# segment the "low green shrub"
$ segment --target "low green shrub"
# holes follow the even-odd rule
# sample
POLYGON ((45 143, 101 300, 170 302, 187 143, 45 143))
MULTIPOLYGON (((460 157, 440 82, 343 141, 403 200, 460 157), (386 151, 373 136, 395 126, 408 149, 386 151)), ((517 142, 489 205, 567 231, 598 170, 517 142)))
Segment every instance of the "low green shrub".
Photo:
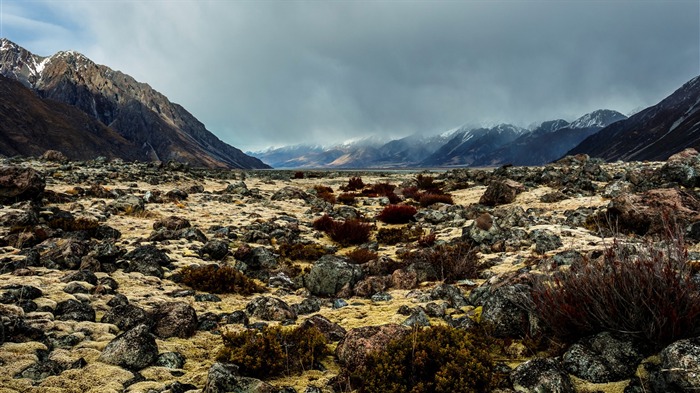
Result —
POLYGON ((196 290, 213 293, 236 293, 246 295, 254 293, 263 292, 264 288, 251 279, 246 276, 241 272, 230 266, 225 265, 223 266, 213 264, 204 266, 189 266, 181 269, 182 283, 196 290))
POLYGON ((483 338, 474 336, 465 331, 445 326, 436 326, 423 329, 417 328, 409 335, 391 342, 385 350, 370 354, 361 368, 351 378, 353 384, 358 385, 360 393, 419 393, 428 392, 445 393, 490 392, 495 385, 493 363, 483 338))
POLYGON ((277 327, 266 327, 261 330, 251 329, 240 332, 229 332, 222 335, 224 347, 219 353, 217 359, 220 361, 233 363, 239 366, 239 370, 242 375, 258 378, 265 378, 284 375, 289 376, 302 373, 304 371, 318 368, 319 361, 324 357, 330 354, 325 336, 315 327, 305 328, 298 327, 293 329, 276 326, 277 327))

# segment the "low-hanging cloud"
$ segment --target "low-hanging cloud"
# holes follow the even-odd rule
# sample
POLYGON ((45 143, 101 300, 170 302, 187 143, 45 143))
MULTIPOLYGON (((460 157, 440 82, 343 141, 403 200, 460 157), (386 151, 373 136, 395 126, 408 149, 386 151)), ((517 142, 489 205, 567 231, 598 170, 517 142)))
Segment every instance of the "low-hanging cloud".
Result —
POLYGON ((180 1, 118 2, 65 1, 44 3, 53 15, 79 29, 76 42, 63 42, 61 49, 78 49, 98 62, 123 71, 152 86, 192 112, 223 140, 242 148, 301 143, 326 143, 366 135, 400 136, 420 132, 440 132, 467 122, 510 122, 521 125, 561 117, 571 119, 600 107, 625 111, 654 104, 700 72, 700 4, 696 1, 617 1, 613 2, 555 1, 373 2, 274 2, 180 1))

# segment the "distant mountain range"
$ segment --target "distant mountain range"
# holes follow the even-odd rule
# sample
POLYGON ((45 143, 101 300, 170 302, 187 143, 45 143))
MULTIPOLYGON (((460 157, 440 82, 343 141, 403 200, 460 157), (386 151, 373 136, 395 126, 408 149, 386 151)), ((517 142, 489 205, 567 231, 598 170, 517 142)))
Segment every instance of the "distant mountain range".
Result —
POLYGON ((59 52, 49 57, 37 56, 6 39, 0 40, 0 156, 39 155, 48 150, 58 150, 71 159, 85 160, 100 156, 145 161, 178 161, 201 167, 250 169, 275 167, 280 168, 384 168, 525 165, 544 165, 565 155, 583 153, 608 160, 664 160, 671 155, 688 147, 700 148, 700 77, 694 78, 658 104, 643 110, 628 118, 619 112, 603 109, 586 114, 570 123, 563 119, 549 120, 529 130, 506 123, 488 127, 462 127, 433 136, 414 135, 394 140, 367 138, 326 147, 310 145, 286 146, 247 154, 221 141, 190 113, 144 83, 137 82, 130 76, 95 63, 77 52, 59 52))
POLYGON ((0 75, 5 77, 0 82, 3 95, 0 99, 2 120, 0 142, 0 155, 37 155, 48 149, 59 150, 71 159, 93 158, 99 155, 131 160, 166 161, 172 160, 189 163, 194 166, 217 168, 269 168, 266 164, 221 141, 190 113, 147 85, 136 81, 130 76, 95 63, 80 53, 69 51, 59 52, 49 57, 38 56, 6 39, 0 39, 0 75))
POLYGON ((546 121, 532 131, 509 124, 502 124, 491 127, 462 127, 436 136, 426 137, 416 135, 387 142, 369 139, 328 147, 298 145, 248 153, 277 168, 359 168, 480 166, 495 166, 507 164, 520 165, 542 165, 559 158, 584 139, 611 124, 627 118, 623 114, 610 110, 597 110, 581 117, 570 123, 564 120, 546 121))

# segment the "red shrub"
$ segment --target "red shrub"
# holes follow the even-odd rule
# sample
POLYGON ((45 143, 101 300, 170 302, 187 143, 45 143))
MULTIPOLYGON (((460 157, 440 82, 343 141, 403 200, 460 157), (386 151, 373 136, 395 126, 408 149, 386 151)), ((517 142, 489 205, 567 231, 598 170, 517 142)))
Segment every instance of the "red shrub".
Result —
POLYGON ((489 266, 480 260, 477 254, 477 249, 472 247, 465 243, 459 243, 454 245, 442 245, 431 248, 424 249, 409 253, 404 256, 405 263, 415 263, 426 262, 434 269, 434 276, 433 278, 447 282, 453 282, 467 278, 477 278, 480 272, 489 266))
POLYGON ((294 179, 304 179, 304 172, 298 171, 299 172, 295 172, 293 176, 294 179))
POLYGON ((318 185, 313 187, 316 192, 318 197, 332 204, 335 204, 336 200, 336 198, 333 192, 332 188, 326 186, 318 185))
POLYGON ((344 191, 354 191, 363 189, 365 185, 361 178, 359 177, 352 177, 348 180, 348 184, 340 188, 344 191))
POLYGON ((416 208, 412 206, 408 205, 392 205, 387 206, 381 211, 377 217, 381 221, 390 224, 399 224, 408 223, 411 219, 417 212, 416 208))
POLYGON ((432 176, 426 176, 419 174, 416 178, 417 186, 419 189, 434 193, 442 193, 441 190, 444 184, 440 182, 436 182, 432 176))
POLYGON ((334 219, 327 214, 324 214, 323 216, 315 220, 312 225, 314 229, 321 231, 326 232, 330 231, 334 223, 334 219))
POLYGON ((541 318, 558 337, 571 341, 603 331, 626 332, 660 348, 681 338, 697 336, 700 324, 700 285, 694 280, 682 239, 668 240, 663 249, 647 245, 638 251, 638 255, 631 255, 628 248, 616 242, 606 252, 601 260, 585 262, 568 270, 557 272, 549 279, 536 281, 532 291, 534 309, 541 318))
POLYGON ((420 197, 419 202, 421 206, 426 207, 431 205, 437 203, 453 204, 453 200, 450 194, 446 194, 423 193, 420 197))
POLYGON ((374 193, 378 195, 387 196, 390 194, 394 194, 394 189, 395 191, 396 186, 389 183, 377 183, 371 186, 371 188, 374 193))
POLYGON ((437 235, 433 232, 429 234, 421 237, 418 241, 418 245, 423 248, 432 247, 435 243, 437 239, 437 235))
POLYGON ((415 200, 419 200, 421 194, 418 187, 414 186, 410 186, 402 189, 402 193, 405 198, 411 198, 415 200))
POLYGON ((335 221, 328 233, 333 240, 344 246, 363 244, 369 240, 371 228, 371 224, 355 219, 351 219, 343 221, 335 221))
POLYGON ((337 197, 337 201, 345 205, 351 205, 349 206, 355 205, 356 201, 356 196, 358 195, 354 193, 342 193, 337 197))
POLYGON ((376 252, 363 248, 357 248, 345 255, 354 263, 359 264, 363 264, 373 260, 377 259, 378 255, 376 252))

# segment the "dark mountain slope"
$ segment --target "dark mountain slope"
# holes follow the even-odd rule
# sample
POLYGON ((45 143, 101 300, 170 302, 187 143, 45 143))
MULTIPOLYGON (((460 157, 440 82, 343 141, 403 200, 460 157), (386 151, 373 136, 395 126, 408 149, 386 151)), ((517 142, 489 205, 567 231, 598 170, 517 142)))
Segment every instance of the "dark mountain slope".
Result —
POLYGON ((0 76, 0 154, 8 156, 38 156, 51 149, 61 151, 70 159, 79 160, 86 160, 101 156, 109 158, 120 158, 131 161, 146 161, 149 157, 132 143, 113 130, 74 107, 57 101, 41 99, 38 95, 17 81, 0 76))
POLYGON ((623 160, 664 160, 673 154, 689 147, 700 149, 700 104, 700 77, 695 77, 658 104, 648 108, 632 116, 626 120, 615 123, 603 129, 596 134, 589 137, 566 154, 573 154, 584 153, 594 157, 599 157, 608 161, 623 160))

